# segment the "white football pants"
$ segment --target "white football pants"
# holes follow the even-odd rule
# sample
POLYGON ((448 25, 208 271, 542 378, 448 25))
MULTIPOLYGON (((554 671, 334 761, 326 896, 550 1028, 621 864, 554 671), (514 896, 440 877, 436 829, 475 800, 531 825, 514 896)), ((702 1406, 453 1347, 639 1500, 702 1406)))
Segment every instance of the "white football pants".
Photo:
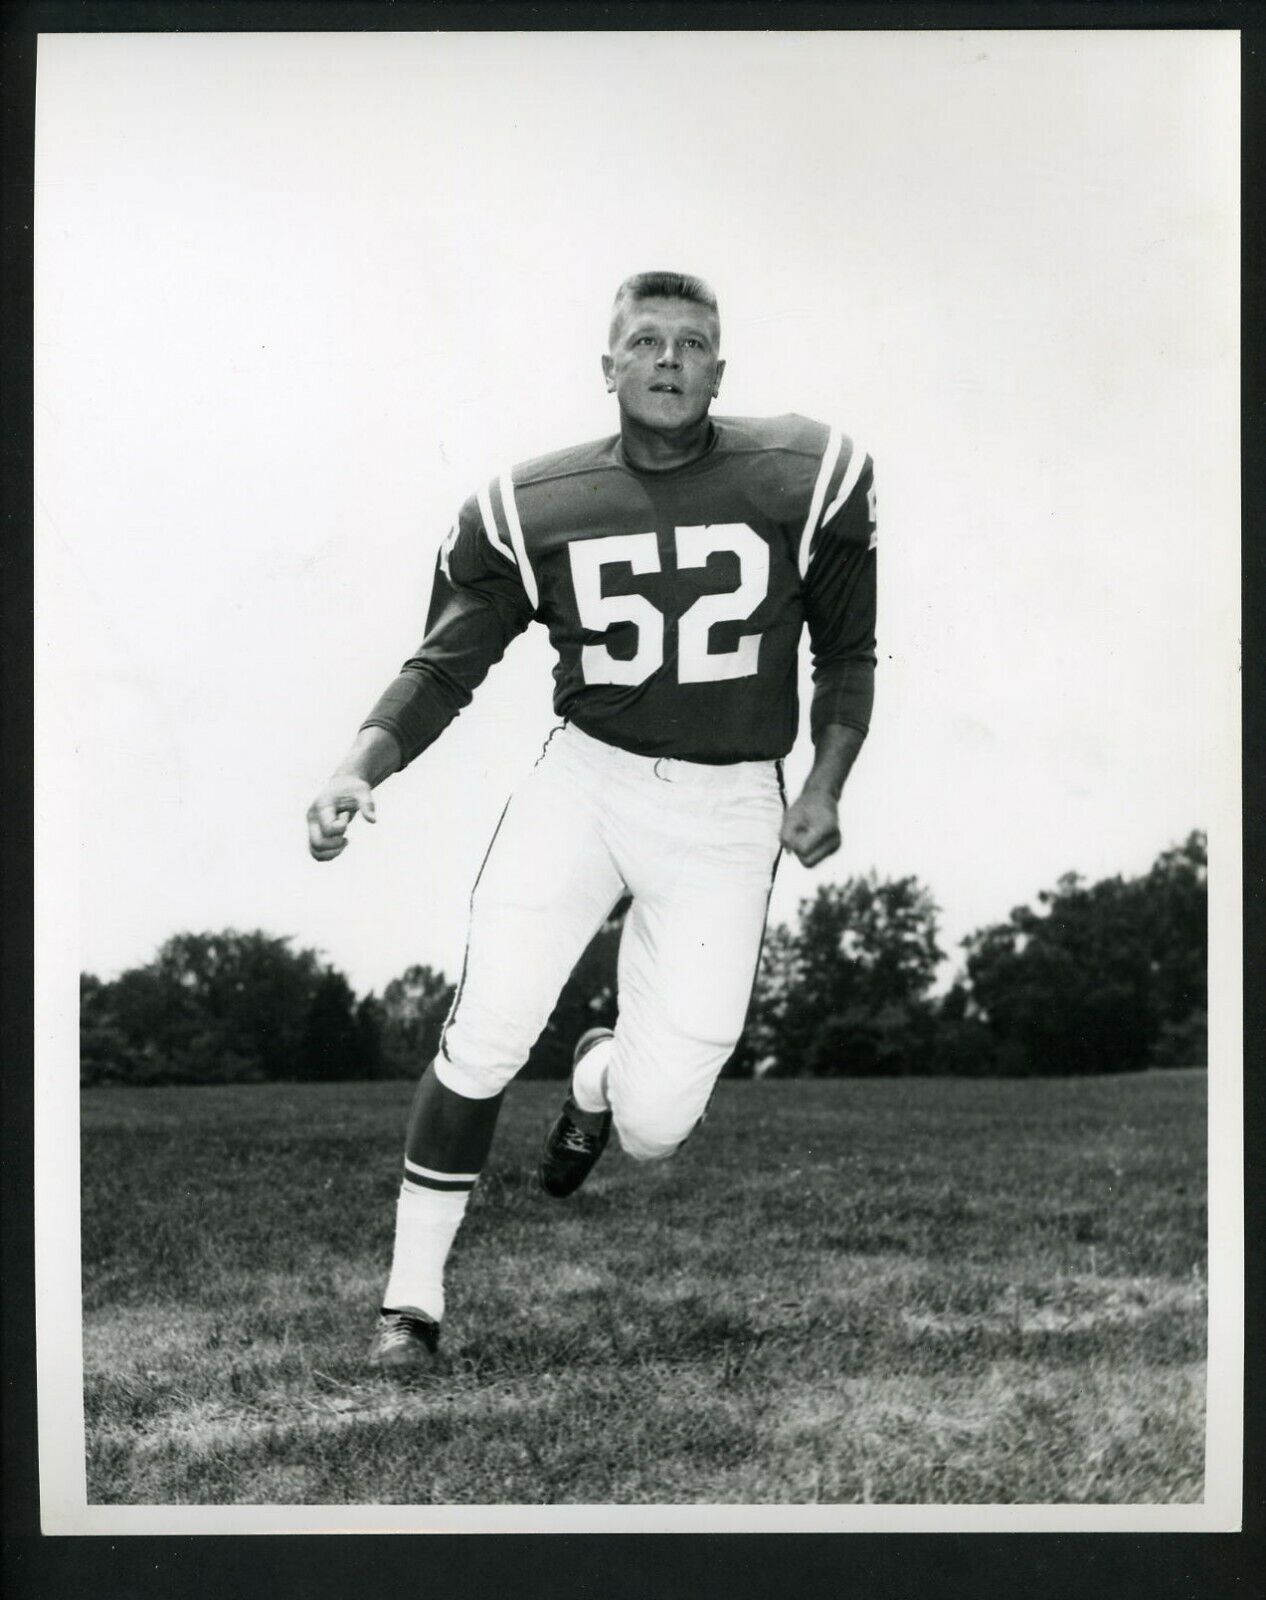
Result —
POLYGON ((540 761, 508 801, 473 892, 465 966, 434 1070, 442 1083, 459 1094, 482 1099, 499 1093, 524 1064, 577 960, 620 898, 632 894, 618 961, 619 1013, 607 1082, 615 1128, 626 1152, 639 1159, 669 1156, 703 1114, 718 1075, 739 1038, 750 999, 765 923, 784 807, 779 769, 773 760, 721 766, 639 756, 604 744, 569 724, 553 734, 540 761))

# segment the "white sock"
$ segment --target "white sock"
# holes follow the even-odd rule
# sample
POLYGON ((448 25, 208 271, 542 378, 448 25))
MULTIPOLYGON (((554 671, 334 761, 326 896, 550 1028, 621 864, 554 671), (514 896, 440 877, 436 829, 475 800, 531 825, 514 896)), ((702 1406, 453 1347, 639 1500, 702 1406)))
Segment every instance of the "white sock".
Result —
POLYGON ((603 1039, 587 1050, 574 1070, 571 1083, 571 1095, 580 1110, 597 1114, 611 1109, 607 1091, 607 1080, 614 1043, 613 1039, 603 1039))
POLYGON ((397 1205, 396 1227, 392 1266, 382 1304, 391 1309, 412 1308, 440 1322, 445 1308, 443 1279, 444 1267, 469 1202, 471 1190, 441 1191, 402 1184, 397 1205))

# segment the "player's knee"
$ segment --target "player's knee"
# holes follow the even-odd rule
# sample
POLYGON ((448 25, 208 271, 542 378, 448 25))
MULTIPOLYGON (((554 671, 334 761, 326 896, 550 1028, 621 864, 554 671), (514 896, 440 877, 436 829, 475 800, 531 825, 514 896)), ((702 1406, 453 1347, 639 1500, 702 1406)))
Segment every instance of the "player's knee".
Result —
POLYGON ((490 1004, 485 997, 478 999, 462 999, 443 1030, 442 1047, 436 1062, 436 1073, 445 1086, 470 1098, 483 1098, 502 1092, 526 1063, 534 1037, 511 1008, 490 1004))
POLYGON ((617 1107, 614 1113, 614 1126, 622 1149, 631 1158, 640 1162, 662 1161, 672 1156, 684 1141, 693 1125, 693 1120, 683 1121, 681 1117, 668 1113, 645 1110, 622 1110, 617 1107))
POLYGON ((451 1055, 441 1051, 436 1057, 432 1065, 436 1077, 444 1087, 465 1098, 477 1100, 489 1099, 501 1093, 519 1069, 503 1062, 481 1063, 476 1059, 451 1055))
POLYGON ((681 1143, 680 1139, 669 1142, 646 1139, 640 1132, 626 1130, 617 1126, 617 1131, 622 1150, 632 1159, 641 1163, 650 1163, 666 1160, 675 1154, 681 1143))

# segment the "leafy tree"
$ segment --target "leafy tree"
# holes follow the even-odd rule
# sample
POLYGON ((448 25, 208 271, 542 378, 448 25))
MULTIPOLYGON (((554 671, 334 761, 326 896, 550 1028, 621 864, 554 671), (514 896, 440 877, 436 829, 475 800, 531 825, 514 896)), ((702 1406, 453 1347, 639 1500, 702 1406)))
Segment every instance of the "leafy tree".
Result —
POLYGON ((1207 907, 1207 838, 1196 830, 1180 845, 1162 852, 1139 886, 1144 917, 1143 926, 1153 975, 1155 1004, 1163 1028, 1186 1031, 1193 1044, 1203 1044, 1202 1023, 1207 1007, 1208 912, 1207 907))
POLYGON ((443 975, 425 964, 415 964, 385 986, 380 1002, 384 1071, 390 1075, 416 1078, 437 1052, 440 1035, 454 997, 455 988, 443 975))
POLYGON ((942 953, 937 942, 937 909, 928 891, 912 876, 885 881, 874 873, 823 886, 800 904, 796 930, 774 927, 766 937, 745 1036, 736 1057, 739 1067, 748 1062, 763 1075, 851 1075, 926 1070, 932 1018, 927 999, 942 953))
POLYGON ((1183 845, 1162 854, 1147 875, 1131 881, 1116 877, 1089 884, 1073 873, 1060 878, 1056 888, 1038 895, 1040 910, 1018 906, 1005 923, 981 930, 964 940, 971 1013, 993 1034, 1004 1071, 1039 1074, 1092 1073, 1138 1070, 1182 1048, 1201 1058, 1201 1017, 1205 1006, 1207 921, 1204 836, 1194 832, 1183 845))
POLYGON ((970 995, 965 982, 959 977, 932 1008, 933 1025, 928 1047, 927 1071, 935 1075, 980 1077, 994 1075, 999 1069, 997 1046, 993 1036, 980 1018, 972 1014, 970 995))
POLYGON ((1039 894, 1042 914, 1024 906, 1013 910, 1008 922, 967 938, 967 971, 977 1012, 998 1040, 1003 1061, 1010 1070, 1049 1074, 1127 1070, 1145 1067, 1158 1022, 1153 1009, 1148 955, 1137 929, 1137 907, 1128 887, 1119 877, 1088 886, 1071 873, 1060 879, 1057 889, 1039 894))
POLYGON ((1151 1055, 1151 1065, 1158 1067, 1195 1067, 1206 1066, 1208 1057, 1207 1012, 1202 1008, 1191 1011, 1182 1021, 1162 1021, 1151 1055))
POLYGON ((165 942, 151 966, 126 974, 118 981, 126 988, 130 981, 135 992, 126 998, 134 1034, 147 1035, 156 1048, 170 1048, 174 1059, 186 1058, 193 1076, 226 1076, 229 1063, 245 1063, 251 1075, 269 1079, 293 1077, 302 1071, 300 1056, 309 1011, 324 969, 314 950, 294 950, 288 938, 229 929, 219 933, 181 933, 165 942))
POLYGON ((81 1078, 86 1082, 154 1083, 247 1081, 294 1078, 313 1066, 312 1007, 324 982, 323 1003, 332 1019, 334 990, 326 981, 332 972, 313 950, 295 950, 288 938, 231 929, 216 933, 182 933, 166 941, 149 964, 128 970, 108 984, 87 973, 81 984, 81 1078))
POLYGON ((888 1002, 875 1009, 857 1003, 832 1012, 818 1028, 805 1054, 804 1067, 810 1076, 899 1076, 931 1070, 930 1048, 934 1018, 929 1006, 918 1002, 888 1002))
POLYGON ((80 979, 80 1078, 83 1085, 153 1081, 157 1065, 146 1049, 133 1044, 125 1033, 113 1011, 111 999, 114 986, 89 973, 83 973, 80 979))
POLYGON ((308 1011, 299 1057, 299 1076, 308 1081, 341 1081, 368 1076, 361 1030, 358 1023, 354 993, 344 974, 328 968, 319 978, 308 1011))
POLYGON ((371 994, 357 1002, 355 1013, 358 1055, 361 1063, 361 1076, 377 1079, 386 1075, 386 1066, 383 1031, 383 1017, 381 1003, 371 994))

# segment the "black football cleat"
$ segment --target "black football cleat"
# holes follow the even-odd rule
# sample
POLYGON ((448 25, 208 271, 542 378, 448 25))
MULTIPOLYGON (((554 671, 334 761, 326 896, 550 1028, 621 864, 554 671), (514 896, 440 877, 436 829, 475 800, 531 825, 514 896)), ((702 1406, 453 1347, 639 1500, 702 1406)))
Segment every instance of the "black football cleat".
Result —
MULTIPOLYGON (((553 1198, 567 1198, 582 1185, 608 1143, 612 1124, 611 1111, 604 1112, 597 1131, 589 1131, 578 1119, 590 1120, 590 1114, 580 1111, 569 1090, 560 1113, 545 1138, 538 1170, 540 1187, 553 1198)), ((572 1069, 595 1044, 613 1035, 609 1028, 593 1028, 584 1033, 576 1044, 572 1069)))
POLYGON ((383 1371, 401 1375, 425 1374, 441 1371, 443 1364, 438 1348, 440 1324, 414 1310, 382 1308, 368 1356, 369 1364, 383 1371))

